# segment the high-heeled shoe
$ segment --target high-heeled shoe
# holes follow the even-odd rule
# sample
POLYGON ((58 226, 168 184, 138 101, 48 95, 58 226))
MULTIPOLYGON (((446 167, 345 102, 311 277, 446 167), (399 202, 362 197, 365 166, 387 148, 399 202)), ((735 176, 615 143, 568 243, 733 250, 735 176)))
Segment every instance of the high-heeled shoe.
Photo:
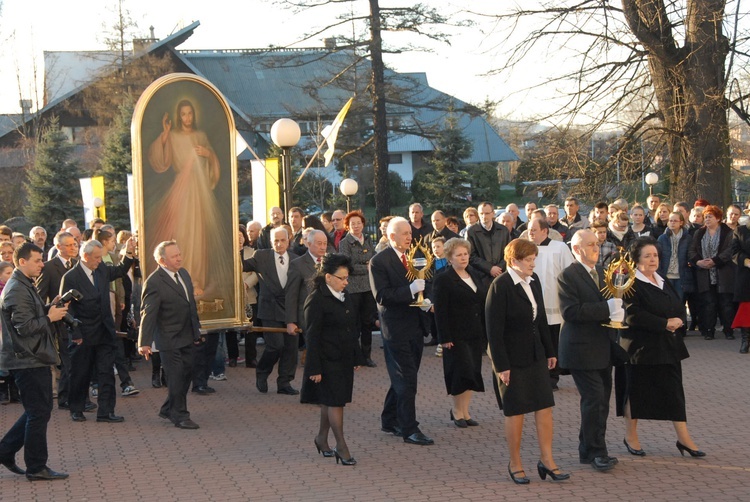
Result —
POLYGON ((676 444, 677 449, 678 449, 683 457, 685 451, 689 453, 691 457, 705 457, 706 453, 702 451, 698 450, 694 450, 684 445, 679 441, 677 441, 676 444))
POLYGON ((553 481, 561 481, 566 480, 570 478, 570 473, 562 473, 559 468, 556 468, 551 470, 546 467, 540 459, 537 465, 537 469, 541 479, 545 480, 548 474, 553 481))
POLYGON ((315 438, 314 440, 314 444, 319 454, 322 454, 324 457, 329 458, 334 456, 334 452, 332 449, 326 450, 321 447, 317 442, 315 438))
POLYGON ((353 456, 348 459, 343 458, 338 452, 334 447, 332 451, 333 451, 337 465, 341 460, 342 465, 347 466, 353 466, 357 464, 357 461, 356 461, 353 456))
POLYGON ((468 426, 478 426, 479 424, 478 422, 470 418, 465 419, 465 420, 468 426))
POLYGON ((464 419, 455 419, 451 408, 450 413, 450 418, 457 427, 462 428, 467 428, 468 426, 467 421, 464 419))
POLYGON ((642 449, 636 449, 630 446, 626 439, 623 439, 623 442, 626 447, 628 452, 633 455, 638 456, 645 456, 646 454, 644 450, 642 449))
POLYGON ((517 474, 525 473, 525 471, 523 470, 512 472, 511 471, 510 462, 508 465, 508 471, 513 482, 517 484, 522 485, 528 484, 530 483, 530 479, 526 476, 522 477, 516 477, 517 474))

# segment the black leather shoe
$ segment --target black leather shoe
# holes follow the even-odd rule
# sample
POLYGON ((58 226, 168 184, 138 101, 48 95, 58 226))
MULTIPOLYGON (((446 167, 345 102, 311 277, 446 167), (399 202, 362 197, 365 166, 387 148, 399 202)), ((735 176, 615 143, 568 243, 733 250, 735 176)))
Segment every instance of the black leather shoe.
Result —
POLYGON ((508 465, 508 471, 511 478, 514 483, 521 485, 525 485, 530 483, 530 479, 525 475, 525 471, 521 470, 513 472, 511 471, 510 462, 508 465), (524 474, 524 477, 516 477, 520 474, 524 474))
POLYGON ((199 387, 194 387, 192 390, 193 393, 196 393, 200 395, 206 395, 211 394, 215 392, 215 389, 212 388, 207 386, 197 386, 199 387))
POLYGON ((199 425, 189 419, 186 420, 178 422, 175 423, 175 427, 183 429, 187 429, 192 430, 199 429, 199 425))
POLYGON ((160 377, 158 374, 152 376, 152 387, 155 388, 161 388, 162 386, 160 379, 160 377))
POLYGON ((420 446, 430 445, 434 444, 434 440, 420 432, 416 432, 404 438, 404 442, 409 444, 422 445, 420 446))
POLYGON ((372 368, 377 367, 377 365, 372 359, 368 358, 366 361, 365 365, 368 367, 372 368))
POLYGON ((260 377, 256 376, 256 386, 259 391, 259 392, 264 393, 264 394, 268 392, 268 388, 267 379, 260 377))
POLYGON ((257 360, 254 359, 246 361, 245 366, 247 368, 257 368, 257 360))
POLYGON ((66 479, 70 476, 66 473, 56 472, 46 467, 40 471, 36 473, 30 473, 26 472, 26 477, 29 481, 46 480, 59 480, 66 479))
POLYGON ((381 426, 381 431, 392 434, 398 437, 403 437, 403 433, 401 429, 397 426, 381 426))
POLYGON ((636 449, 630 446, 626 439, 624 439, 623 442, 626 447, 628 451, 631 455, 640 456, 645 456, 646 454, 644 450, 642 449, 636 449))
POLYGON ((470 418, 465 420, 468 426, 478 426, 479 424, 478 422, 470 418))
POLYGON ((299 395, 300 392, 296 389, 290 386, 286 386, 288 387, 282 387, 277 390, 277 394, 290 395, 294 396, 295 395, 299 395))
POLYGON ((702 457, 707 456, 705 452, 698 450, 694 450, 689 448, 678 441, 677 440, 676 446, 680 452, 683 457, 685 452, 688 452, 691 457, 702 457))
POLYGON ((77 422, 82 422, 88 420, 82 412, 71 412, 71 417, 72 421, 77 422))
POLYGON ((106 416, 97 416, 96 421, 99 422, 115 423, 119 423, 124 421, 124 417, 113 414, 115 413, 111 413, 106 416))
POLYGON ((84 412, 90 412, 96 410, 98 407, 98 405, 94 403, 89 401, 90 402, 86 402, 84 408, 84 412))
POLYGON ((462 428, 467 428, 468 424, 466 420, 464 419, 455 419, 451 408, 450 413, 450 418, 457 427, 462 428))
POLYGON ((70 408, 68 403, 59 403, 58 405, 58 409, 67 410, 71 409, 70 408))
POLYGON ((611 462, 610 457, 595 457, 591 463, 592 467, 598 471, 603 472, 610 470, 614 467, 615 463, 611 462))
POLYGON ((9 460, 0 460, 0 465, 5 467, 11 472, 15 474, 23 475, 27 473, 17 465, 14 459, 9 460))
POLYGON ((171 416, 170 418, 167 414, 160 412, 159 411, 158 417, 167 420, 171 420, 171 416))
POLYGON ((559 468, 552 469, 548 469, 540 460, 537 465, 537 469, 540 477, 543 480, 545 480, 548 474, 553 481, 561 481, 566 480, 570 478, 570 474, 561 472, 559 468))

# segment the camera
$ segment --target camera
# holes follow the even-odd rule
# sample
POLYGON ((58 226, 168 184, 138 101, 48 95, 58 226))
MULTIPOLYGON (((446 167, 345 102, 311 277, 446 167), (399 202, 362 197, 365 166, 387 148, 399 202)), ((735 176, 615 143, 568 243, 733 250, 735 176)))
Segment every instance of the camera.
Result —
MULTIPOLYGON (((57 307, 63 307, 67 303, 74 300, 79 301, 83 299, 83 295, 77 290, 71 289, 64 294, 54 305, 57 307)), ((62 320, 71 328, 77 328, 81 323, 81 321, 73 317, 70 313, 66 313, 62 320)))

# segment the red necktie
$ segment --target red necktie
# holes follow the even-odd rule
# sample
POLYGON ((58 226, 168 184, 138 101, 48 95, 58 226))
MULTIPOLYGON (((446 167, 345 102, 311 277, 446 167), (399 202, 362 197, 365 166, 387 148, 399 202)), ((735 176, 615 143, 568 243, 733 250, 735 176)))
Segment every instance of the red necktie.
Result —
POLYGON ((402 254, 401 256, 401 260, 404 267, 404 268, 408 270, 408 266, 405 254, 402 254))
POLYGON ((317 264, 321 264, 322 260, 321 256, 320 258, 319 256, 317 259, 317 264))

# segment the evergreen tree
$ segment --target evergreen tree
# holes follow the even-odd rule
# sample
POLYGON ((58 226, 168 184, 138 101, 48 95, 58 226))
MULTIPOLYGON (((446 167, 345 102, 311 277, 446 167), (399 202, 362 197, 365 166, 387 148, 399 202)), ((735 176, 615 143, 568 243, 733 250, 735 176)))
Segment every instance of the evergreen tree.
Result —
POLYGON ((61 129, 57 118, 53 117, 44 131, 36 149, 34 165, 30 168, 25 186, 28 196, 28 204, 24 212, 27 221, 46 227, 48 234, 54 234, 59 228, 65 218, 75 218, 80 219, 82 210, 80 199, 79 168, 72 156, 74 147, 61 129))
POLYGON ((132 173, 131 131, 130 127, 133 110, 133 100, 129 97, 118 107, 118 113, 105 137, 100 159, 101 168, 99 174, 104 177, 105 191, 105 202, 107 221, 119 229, 130 229, 128 189, 127 184, 127 175, 132 173))
POLYGON ((426 203, 433 208, 445 210, 450 214, 460 214, 466 206, 471 192, 471 176, 464 168, 462 161, 471 156, 473 148, 471 141, 466 138, 458 127, 457 120, 452 114, 446 120, 446 127, 438 133, 435 150, 431 158, 426 161, 433 169, 424 171, 420 181, 421 189, 425 196, 424 200, 418 202, 426 203))

